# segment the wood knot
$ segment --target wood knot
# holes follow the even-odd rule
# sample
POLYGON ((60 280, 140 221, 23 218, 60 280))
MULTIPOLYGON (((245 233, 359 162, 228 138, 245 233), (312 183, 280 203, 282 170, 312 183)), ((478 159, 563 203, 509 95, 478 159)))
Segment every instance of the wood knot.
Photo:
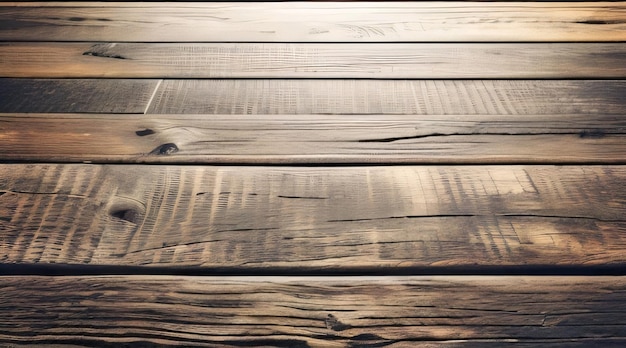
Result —
POLYGON ((135 132, 136 135, 139 136, 145 136, 155 134, 155 133, 156 132, 151 129, 143 129, 135 132))
POLYGON ((152 155, 169 155, 175 153, 179 151, 179 148, 173 143, 167 143, 162 145, 161 145, 156 148, 152 151, 149 153, 152 155))
POLYGON ((138 219, 139 213, 136 211, 132 209, 121 209, 119 210, 115 210, 110 212, 111 216, 126 221, 137 224, 138 223, 138 219))
POLYGON ((596 129, 598 130, 584 130, 579 133, 579 137, 582 138, 586 138, 597 139, 602 138, 607 134, 602 130, 596 129))
POLYGON ((115 218, 135 224, 139 224, 142 222, 145 211, 145 207, 140 203, 134 200, 120 197, 117 197, 115 202, 111 204, 108 210, 109 215, 115 218))
POLYGON ((336 317, 332 314, 328 314, 327 318, 325 318, 325 324, 327 328, 332 330, 335 331, 342 331, 350 328, 350 325, 347 325, 343 323, 336 317))

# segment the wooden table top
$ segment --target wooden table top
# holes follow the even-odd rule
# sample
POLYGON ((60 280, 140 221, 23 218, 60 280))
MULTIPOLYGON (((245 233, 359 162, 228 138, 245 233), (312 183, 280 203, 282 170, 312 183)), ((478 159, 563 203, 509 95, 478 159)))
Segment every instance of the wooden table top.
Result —
POLYGON ((330 2, 24 2, 0 2, 0 346, 99 347, 139 346, 406 347, 626 347, 626 2, 432 2, 428 1, 330 2))

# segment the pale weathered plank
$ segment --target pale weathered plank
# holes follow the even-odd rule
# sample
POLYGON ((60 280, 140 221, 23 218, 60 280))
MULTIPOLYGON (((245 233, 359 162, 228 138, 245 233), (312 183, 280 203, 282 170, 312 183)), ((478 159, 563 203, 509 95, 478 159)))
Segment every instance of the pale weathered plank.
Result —
POLYGON ((296 43, 290 44, 262 43, 1 43, 0 48, 0 77, 57 77, 174 78, 451 78, 615 78, 626 78, 626 46, 620 43, 488 44, 481 43, 411 44, 381 43, 377 44, 316 44, 296 43))
POLYGON ((212 79, 208 80, 163 80, 147 113, 172 114, 399 114, 430 115, 547 115, 570 114, 623 114, 626 109, 626 81, 622 80, 362 80, 346 79, 326 80, 242 79, 212 79))
POLYGON ((144 113, 152 96, 158 84, 158 80, 132 80, 118 79, 114 80, 74 79, 0 79, 0 112, 41 113, 144 113))
POLYGON ((122 276, 103 277, 0 277, 0 315, 4 318, 0 335, 0 344, 9 345, 24 343, 49 346, 55 344, 86 346, 210 346, 231 347, 254 346, 290 347, 480 347, 514 346, 572 347, 572 342, 589 346, 618 347, 626 343, 626 277, 620 277, 361 277, 334 278, 122 276))
POLYGON ((235 41, 254 42, 451 42, 468 41, 476 42, 515 41, 529 42, 572 41, 626 41, 626 2, 576 2, 542 3, 500 2, 487 3, 469 2, 425 2, 382 2, 322 3, 318 2, 238 3, 221 2, 217 3, 95 3, 0 3, 0 41, 65 41, 164 42, 231 42, 235 41))
POLYGON ((518 116, 380 115, 158 115, 66 114, 0 114, 0 161, 44 161, 114 163, 262 163, 392 163, 401 164, 460 163, 532 163, 555 164, 572 163, 623 164, 626 159, 626 119, 621 115, 530 115, 518 116))
POLYGON ((626 166, 450 166, 336 167, 332 168, 73 165, 3 164, 0 168, 0 263, 53 263, 107 265, 190 266, 227 269, 300 269, 303 273, 325 269, 401 270, 413 267, 544 265, 620 265, 626 261, 626 189, 626 166))

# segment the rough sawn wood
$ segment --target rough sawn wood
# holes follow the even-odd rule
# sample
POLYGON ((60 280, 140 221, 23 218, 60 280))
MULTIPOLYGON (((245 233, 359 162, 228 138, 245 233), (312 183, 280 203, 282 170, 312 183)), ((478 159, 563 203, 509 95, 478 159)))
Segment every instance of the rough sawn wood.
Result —
POLYGON ((619 265, 626 261, 626 223, 624 219, 626 170, 623 166, 450 166, 338 167, 334 168, 66 165, 2 165, 0 172, 0 261, 6 263, 45 263, 111 265, 190 266, 214 268, 261 268, 274 271, 284 268, 296 268, 304 272, 331 269, 399 270, 414 267, 462 266, 619 265))
POLYGON ((626 279, 622 277, 351 277, 344 278, 252 277, 184 277, 111 276, 103 277, 0 277, 0 314, 5 320, 1 325, 0 344, 61 344, 74 346, 164 345, 239 347, 244 346, 300 347, 415 347, 482 347, 523 346, 572 347, 580 344, 618 347, 626 342, 626 279))
POLYGON ((526 79, 601 78, 622 79, 626 77, 626 67, 623 63, 626 49, 622 43, 424 43, 372 43, 366 44, 310 43, 108 43, 11 42, 0 44, 0 77, 43 78, 301 78, 456 79, 498 79, 521 78, 526 79))

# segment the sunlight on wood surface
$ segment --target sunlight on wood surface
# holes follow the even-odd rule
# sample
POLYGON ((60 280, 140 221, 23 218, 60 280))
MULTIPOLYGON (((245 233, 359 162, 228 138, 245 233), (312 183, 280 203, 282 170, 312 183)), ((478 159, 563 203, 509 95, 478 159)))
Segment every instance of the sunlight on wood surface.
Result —
POLYGON ((626 2, 460 1, 360 1, 190 2, 25 1, 0 3, 0 317, 0 347, 176 347, 391 347, 486 348, 508 345, 545 348, 626 346, 626 2))

